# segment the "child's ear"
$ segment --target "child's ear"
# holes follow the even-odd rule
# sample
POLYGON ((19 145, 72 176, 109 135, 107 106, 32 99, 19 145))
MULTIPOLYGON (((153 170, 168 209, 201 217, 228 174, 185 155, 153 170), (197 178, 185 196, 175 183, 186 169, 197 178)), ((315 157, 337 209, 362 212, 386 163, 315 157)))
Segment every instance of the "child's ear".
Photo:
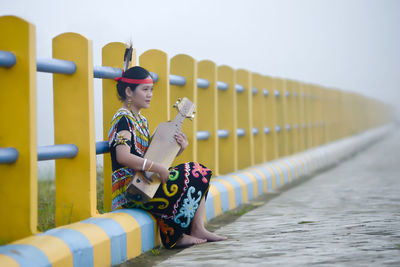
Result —
POLYGON ((131 97, 133 92, 132 91, 130 87, 129 86, 125 88, 125 95, 131 97))

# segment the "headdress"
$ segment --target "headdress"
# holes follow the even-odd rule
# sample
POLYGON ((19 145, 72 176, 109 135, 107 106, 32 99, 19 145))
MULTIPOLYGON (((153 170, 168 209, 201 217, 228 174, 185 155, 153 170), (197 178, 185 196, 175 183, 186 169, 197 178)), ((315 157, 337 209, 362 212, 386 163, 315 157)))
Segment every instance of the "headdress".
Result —
POLYGON ((132 79, 125 77, 123 77, 124 73, 126 72, 129 67, 130 63, 132 59, 132 51, 133 53, 132 42, 126 49, 124 55, 124 61, 122 75, 121 77, 117 77, 113 80, 119 81, 130 84, 146 84, 153 83, 153 81, 151 78, 147 79, 132 79))

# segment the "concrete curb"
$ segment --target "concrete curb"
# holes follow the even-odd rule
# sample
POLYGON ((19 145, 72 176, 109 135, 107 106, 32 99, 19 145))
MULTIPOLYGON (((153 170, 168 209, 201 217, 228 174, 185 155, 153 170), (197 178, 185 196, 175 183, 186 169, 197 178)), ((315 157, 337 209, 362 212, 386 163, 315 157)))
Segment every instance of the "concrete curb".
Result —
MULTIPOLYGON (((0 246, 0 266, 107 266, 119 264, 150 250, 159 244, 158 230, 155 219, 145 211, 124 209, 90 218, 83 221, 49 230, 43 233, 20 240, 4 246, 0 246)), ((393 126, 384 126, 360 134, 283 158, 226 175, 212 178, 211 185, 206 204, 206 217, 207 221, 225 212, 233 209, 264 193, 268 192, 302 177, 308 176, 318 171, 338 163, 347 157, 359 151, 380 139, 391 130, 393 126)))

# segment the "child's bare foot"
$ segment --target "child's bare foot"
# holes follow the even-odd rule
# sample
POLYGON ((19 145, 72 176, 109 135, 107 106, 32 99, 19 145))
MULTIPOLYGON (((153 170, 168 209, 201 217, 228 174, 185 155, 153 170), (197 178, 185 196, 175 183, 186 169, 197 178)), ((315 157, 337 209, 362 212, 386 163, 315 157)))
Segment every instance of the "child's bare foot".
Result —
POLYGON ((201 230, 192 230, 191 234, 196 237, 201 239, 205 239, 209 242, 215 242, 220 241, 227 240, 227 237, 218 235, 208 231, 209 230, 203 229, 201 230))
POLYGON ((207 239, 203 239, 199 238, 189 235, 183 234, 182 236, 177 242, 175 247, 182 247, 194 245, 203 243, 207 242, 207 239))

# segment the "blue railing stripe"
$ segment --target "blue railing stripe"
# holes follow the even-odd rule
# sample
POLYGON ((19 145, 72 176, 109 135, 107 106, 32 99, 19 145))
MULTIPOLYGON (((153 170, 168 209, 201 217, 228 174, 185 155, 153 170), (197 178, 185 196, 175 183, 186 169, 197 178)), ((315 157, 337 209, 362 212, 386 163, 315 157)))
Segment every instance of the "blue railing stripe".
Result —
POLYGON ((125 231, 121 225, 117 222, 112 219, 106 218, 96 218, 92 217, 80 222, 81 223, 85 223, 94 224, 101 228, 108 236, 110 240, 111 246, 111 265, 113 266, 121 263, 127 261, 127 248, 126 244, 127 240, 127 235, 125 231))
POLYGON ((94 261, 93 256, 93 246, 85 235, 81 231, 65 228, 55 228, 40 234, 42 235, 53 236, 61 239, 65 243, 66 243, 70 250, 72 255, 73 261, 73 266, 93 266, 94 261))
POLYGON ((16 261, 20 266, 52 266, 48 258, 44 252, 39 248, 32 245, 22 244, 9 244, 5 246, 0 246, 0 254, 6 255, 10 257, 16 261))

